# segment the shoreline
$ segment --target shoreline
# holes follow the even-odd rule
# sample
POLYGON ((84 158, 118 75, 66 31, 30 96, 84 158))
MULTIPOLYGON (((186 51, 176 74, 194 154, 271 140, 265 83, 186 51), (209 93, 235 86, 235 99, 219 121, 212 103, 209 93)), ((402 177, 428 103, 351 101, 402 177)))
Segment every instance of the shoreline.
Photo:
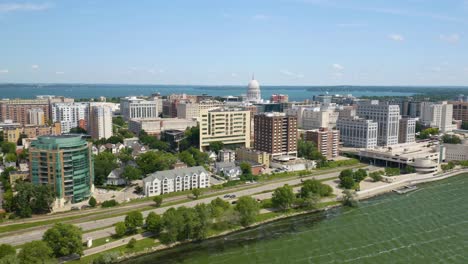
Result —
MULTIPOLYGON (((416 185, 426 183, 443 180, 451 177, 460 175, 468 172, 468 168, 447 172, 440 175, 435 174, 430 177, 423 177, 419 179, 407 179, 389 184, 389 185, 382 186, 386 188, 380 188, 378 187, 373 189, 361 191, 362 192, 367 192, 368 194, 358 192, 357 200, 362 201, 386 194, 393 191, 395 189, 405 185, 412 184, 416 185)), ((203 240, 204 241, 214 239, 239 232, 255 228, 262 225, 302 215, 318 213, 335 208, 342 207, 344 206, 337 200, 338 204, 330 205, 320 209, 308 210, 281 215, 255 223, 247 227, 241 227, 224 231, 214 235, 212 235, 203 240)), ((172 248, 182 245, 195 242, 193 241, 186 241, 184 242, 177 242, 170 245, 165 245, 161 244, 143 251, 124 255, 118 258, 116 263, 120 263, 135 258, 172 248)))

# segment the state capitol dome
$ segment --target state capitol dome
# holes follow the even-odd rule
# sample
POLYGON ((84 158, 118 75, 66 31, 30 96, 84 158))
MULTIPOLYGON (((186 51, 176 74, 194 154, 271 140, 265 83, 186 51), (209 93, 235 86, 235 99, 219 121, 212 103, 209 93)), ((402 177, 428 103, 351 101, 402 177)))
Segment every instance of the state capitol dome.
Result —
POLYGON ((248 83, 247 92, 247 101, 252 102, 260 102, 261 100, 261 94, 259 82, 253 76, 251 81, 248 83))

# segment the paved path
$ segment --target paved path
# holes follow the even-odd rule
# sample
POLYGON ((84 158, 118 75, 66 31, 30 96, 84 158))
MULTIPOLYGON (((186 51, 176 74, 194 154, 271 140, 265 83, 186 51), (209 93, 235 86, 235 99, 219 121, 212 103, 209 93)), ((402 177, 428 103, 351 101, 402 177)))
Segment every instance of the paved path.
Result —
MULTIPOLYGON (((98 220, 74 224, 77 226, 82 228, 84 232, 95 229, 104 228, 104 229, 91 232, 84 234, 84 237, 91 237, 95 239, 108 236, 113 233, 114 230, 111 226, 118 222, 124 221, 125 215, 98 220)), ((313 178, 318 179, 327 179, 339 176, 339 172, 333 172, 324 174, 305 177, 301 179, 298 178, 285 181, 270 183, 249 189, 237 191, 234 191, 230 194, 234 194, 238 197, 245 196, 251 196, 266 191, 273 190, 286 184, 293 185, 299 185, 303 179, 309 179, 313 178)), ((36 240, 40 240, 48 227, 44 227, 36 230, 26 232, 18 236, 8 236, 0 238, 0 244, 9 244, 15 246, 36 240)), ((224 199, 222 194, 212 197, 204 198, 187 202, 172 206, 158 208, 142 212, 144 217, 150 212, 153 211, 159 214, 163 214, 168 208, 181 206, 192 207, 201 203, 209 203, 218 197, 224 199)), ((259 194, 263 197, 268 196, 268 194, 259 194)))

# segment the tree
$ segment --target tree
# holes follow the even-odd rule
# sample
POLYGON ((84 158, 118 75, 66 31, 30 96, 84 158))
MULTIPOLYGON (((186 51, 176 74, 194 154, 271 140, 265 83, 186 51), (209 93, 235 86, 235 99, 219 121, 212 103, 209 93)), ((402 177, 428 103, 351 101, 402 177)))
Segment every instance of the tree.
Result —
POLYGON ((131 238, 128 243, 126 247, 129 248, 134 248, 136 243, 137 242, 135 238, 131 238))
POLYGON ((179 235, 179 231, 180 227, 184 225, 184 221, 183 217, 179 214, 175 208, 170 208, 164 212, 162 219, 163 224, 163 228, 160 237, 160 241, 165 244, 171 244, 177 241, 177 239, 179 235))
POLYGON ((218 197, 210 202, 210 209, 211 217, 215 218, 219 218, 223 213, 231 207, 231 205, 226 201, 218 197))
POLYGON ((11 210, 15 212, 15 214, 22 218, 29 217, 34 213, 39 214, 49 213, 51 211, 52 205, 55 199, 55 194, 52 189, 49 185, 34 185, 31 183, 26 182, 22 182, 15 185, 16 193, 12 198, 11 205, 11 210))
POLYGON ((192 155, 196 162, 196 165, 199 166, 203 166, 208 163, 210 161, 208 153, 202 152, 198 149, 193 147, 190 147, 188 150, 192 155))
POLYGON ((289 209, 292 205, 294 203, 295 197, 292 187, 287 184, 282 187, 280 187, 276 188, 272 195, 272 202, 275 207, 280 209, 285 210, 289 209))
POLYGON ((106 208, 113 207, 118 205, 118 202, 116 200, 112 199, 111 200, 107 200, 103 202, 102 201, 101 207, 106 208))
POLYGON ((96 258, 93 260, 92 264, 109 264, 114 263, 117 261, 118 257, 119 256, 117 252, 109 252, 107 253, 101 254, 96 258))
POLYGON ((67 256, 73 254, 83 255, 82 230, 76 226, 71 224, 57 223, 51 228, 46 231, 43 236, 43 241, 51 248, 53 253, 55 257, 67 256))
POLYGON ((133 212, 129 212, 125 218, 125 225, 130 233, 136 233, 138 227, 144 226, 143 225, 143 223, 144 221, 142 213, 138 211, 131 211, 133 212))
POLYGON ((311 180, 307 180, 303 182, 303 185, 300 191, 300 197, 305 198, 310 196, 310 194, 316 194, 323 197, 332 195, 333 189, 328 185, 324 184, 317 180, 313 179, 311 180))
POLYGON ((300 202, 299 206, 306 209, 315 209, 320 200, 320 196, 319 195, 315 193, 309 192, 303 197, 299 200, 300 202))
POLYGON ((178 159, 172 154, 161 151, 150 151, 141 154, 136 160, 138 166, 144 174, 149 174, 157 171, 168 170, 178 159))
POLYGON ((40 263, 43 264, 48 263, 52 263, 53 259, 52 257, 53 253, 52 249, 48 245, 45 241, 33 241, 27 243, 23 245, 21 250, 18 255, 18 259, 21 264, 36 264, 40 263))
POLYGON ((353 179, 358 183, 365 179, 367 176, 367 171, 363 169, 359 169, 353 173, 353 179))
POLYGON ((343 190, 343 196, 341 200, 343 205, 345 206, 352 207, 357 207, 358 205, 358 204, 355 193, 349 190, 345 190, 344 192, 343 190))
POLYGON ((90 205, 88 206, 94 207, 92 208, 96 207, 97 203, 96 199, 93 197, 92 196, 89 200, 88 204, 90 205))
POLYGON ((250 163, 246 162, 241 162, 240 165, 241 171, 242 169, 242 174, 245 175, 250 175, 252 174, 251 165, 250 163))
POLYGON ((128 147, 127 147, 123 149, 118 153, 118 158, 121 162, 125 164, 129 162, 130 161, 134 160, 133 156, 132 155, 133 151, 132 148, 128 147))
POLYGON ((2 142, 1 147, 1 149, 4 154, 11 153, 16 153, 16 147, 15 143, 9 142, 2 142))
POLYGON ((382 180, 383 176, 382 178, 382 174, 385 172, 381 171, 375 171, 377 172, 372 172, 368 175, 372 178, 373 182, 377 182, 382 180))
POLYGON ((414 167, 412 166, 407 166, 409 165, 405 166, 404 170, 406 174, 407 173, 409 174, 411 173, 415 173, 416 171, 414 167))
POLYGON ((461 129, 468 130, 468 121, 463 121, 461 127, 461 129))
POLYGON ((236 204, 235 209, 239 214, 240 220, 240 224, 244 226, 248 226, 253 223, 254 223, 260 209, 259 205, 255 199, 251 197, 245 196, 239 198, 236 204))
POLYGON ((118 135, 114 135, 110 137, 105 141, 108 143, 114 144, 123 143, 124 138, 122 137, 124 136, 118 135))
POLYGON ((195 166, 197 163, 192 154, 187 150, 185 150, 178 154, 179 159, 190 167, 195 166))
POLYGON ((126 234, 127 230, 127 228, 124 222, 119 222, 115 224, 115 236, 119 238, 124 236, 126 234))
POLYGON ((113 117, 112 119, 112 123, 115 125, 122 127, 126 125, 126 124, 122 116, 116 116, 118 117, 113 117))
POLYGON ((163 226, 163 222, 161 216, 155 213, 155 212, 151 212, 147 215, 145 223, 146 225, 146 230, 153 233, 154 235, 159 236, 163 226))
POLYGON ((182 216, 183 220, 183 225, 179 227, 178 239, 179 241, 183 241, 191 239, 194 239, 198 228, 200 228, 201 224, 199 220, 198 215, 194 208, 189 208, 182 206, 177 209, 178 214, 182 216))
POLYGON ((326 157, 323 156, 320 152, 315 144, 311 141, 307 141, 300 139, 299 138, 297 145, 298 156, 306 159, 319 161, 317 163, 320 165, 326 162, 326 157))
POLYGON ((386 176, 395 176, 400 175, 400 169, 398 168, 393 168, 387 167, 386 169, 385 167, 385 172, 386 176))
POLYGON ((347 177, 342 177, 340 180, 340 187, 347 189, 351 189, 355 186, 355 182, 353 178, 354 177, 345 176, 347 177))
POLYGON ((141 170, 133 166, 126 166, 123 171, 122 176, 123 178, 127 180, 127 183, 132 182, 130 181, 141 179, 142 175, 142 174, 141 170))
POLYGON ((428 128, 423 130, 422 130, 419 135, 419 138, 422 139, 427 139, 434 135, 438 135, 439 133, 439 129, 437 128, 428 128))
POLYGON ((87 131, 84 129, 80 127, 74 127, 76 128, 71 128, 69 132, 69 133, 78 134, 87 134, 87 131))
POLYGON ((105 151, 104 151, 95 156, 94 163, 94 168, 95 176, 94 183, 99 186, 101 186, 105 183, 110 172, 118 167, 117 160, 117 159, 112 153, 105 151))
POLYGON ((342 178, 349 177, 353 178, 354 173, 353 172, 351 169, 346 169, 342 171, 341 171, 339 176, 340 180, 342 178))
POLYGON ((16 249, 12 246, 8 244, 0 244, 0 259, 8 255, 16 255, 16 249))
POLYGON ((160 207, 162 204, 163 200, 162 196, 155 196, 153 199, 154 203, 155 201, 155 206, 158 207, 160 207))
POLYGON ((198 188, 194 188, 196 189, 192 189, 192 194, 195 200, 199 198, 199 196, 203 195, 202 194, 202 190, 198 188))
POLYGON ((223 150, 224 145, 223 142, 219 141, 214 141, 216 142, 210 142, 209 144, 209 148, 210 150, 215 152, 217 155, 218 153, 222 148, 223 150))
POLYGON ((462 141, 459 136, 454 135, 450 135, 444 134, 442 137, 442 139, 443 143, 452 144, 461 144, 462 142, 462 141))
POLYGON ((12 153, 7 153, 5 156, 5 162, 15 162, 17 161, 17 157, 16 154, 12 153))
POLYGON ((199 226, 195 231, 193 239, 200 240, 205 239, 208 235, 209 226, 211 225, 212 221, 211 217, 210 206, 207 205, 203 203, 201 204, 197 204, 194 208, 198 216, 199 226))

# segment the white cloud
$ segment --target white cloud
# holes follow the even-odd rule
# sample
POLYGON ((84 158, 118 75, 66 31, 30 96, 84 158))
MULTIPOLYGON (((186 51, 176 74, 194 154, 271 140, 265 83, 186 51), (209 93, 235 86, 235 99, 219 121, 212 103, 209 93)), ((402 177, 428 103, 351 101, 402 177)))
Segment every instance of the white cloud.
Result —
POLYGON ((394 41, 404 41, 404 36, 403 36, 399 34, 391 34, 387 36, 389 37, 387 38, 389 38, 394 41))
POLYGON ((295 73, 290 71, 286 69, 285 70, 281 70, 280 73, 282 73, 284 75, 289 76, 295 78, 304 78, 304 75, 301 73, 295 73))
POLYGON ((39 65, 33 64, 35 65, 31 65, 31 68, 35 70, 38 69, 39 69, 39 65))
POLYGON ((439 37, 440 40, 449 43, 454 44, 460 41, 460 35, 459 35, 455 33, 454 34, 446 35, 441 34, 439 37))
POLYGON ((341 65, 337 63, 333 63, 335 64, 332 64, 332 68, 335 70, 340 71, 344 70, 344 66, 341 65))
POLYGON ((48 3, 37 4, 29 3, 2 3, 4 4, 0 4, 0 12, 4 12, 25 11, 42 11, 51 8, 51 5, 48 3))
POLYGON ((268 20, 270 17, 264 14, 257 14, 253 16, 252 19, 257 20, 268 20))
POLYGON ((236 77, 239 75, 236 73, 231 73, 231 77, 235 78, 236 77))
POLYGON ((5 74, 9 73, 9 70, 7 69, 0 69, 0 74, 5 74))
POLYGON ((61 71, 56 71, 55 73, 56 75, 60 75, 65 74, 65 72, 61 71))

